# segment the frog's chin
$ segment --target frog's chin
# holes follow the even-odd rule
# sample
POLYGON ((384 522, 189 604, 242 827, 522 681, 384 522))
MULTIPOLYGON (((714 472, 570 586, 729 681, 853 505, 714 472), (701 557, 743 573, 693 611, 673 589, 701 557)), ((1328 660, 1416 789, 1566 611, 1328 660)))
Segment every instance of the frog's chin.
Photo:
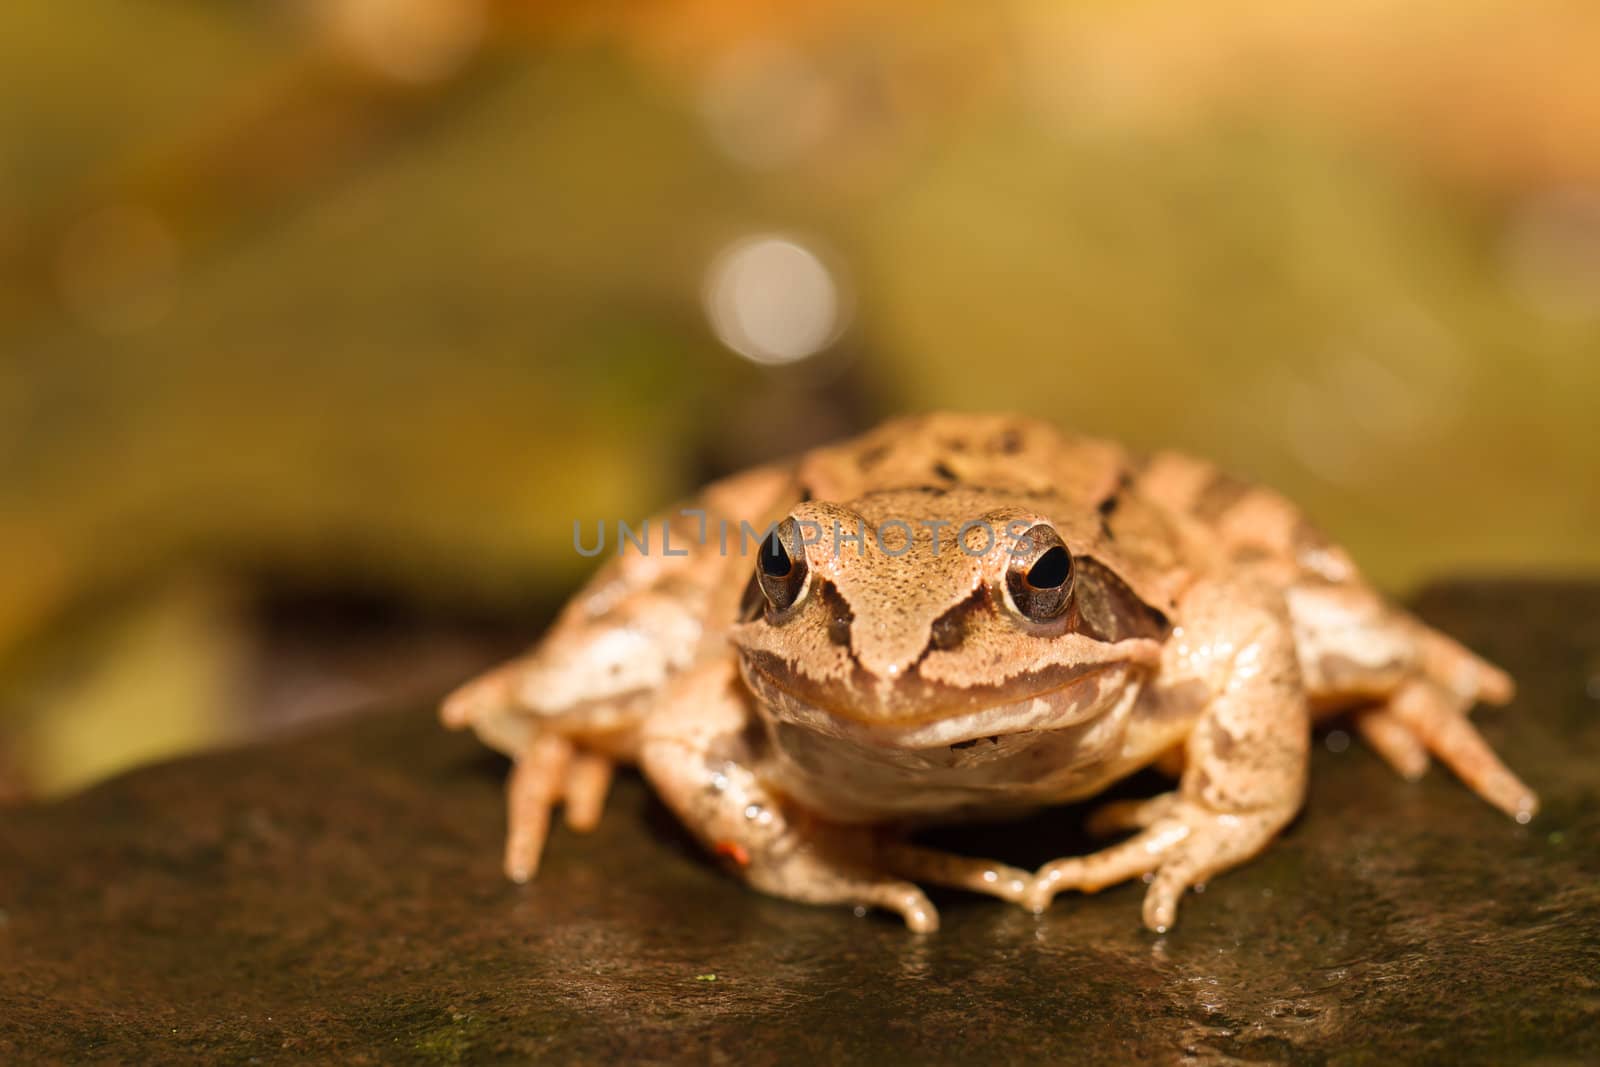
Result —
POLYGON ((936 711, 898 719, 867 718, 814 703, 790 691, 759 667, 747 666, 744 675, 767 715, 775 722, 786 723, 828 735, 869 743, 878 747, 917 750, 954 746, 981 739, 1065 729, 1090 722, 1133 700, 1140 687, 1143 673, 1125 664, 1105 664, 1089 669, 1060 686, 989 706, 940 714, 936 711))

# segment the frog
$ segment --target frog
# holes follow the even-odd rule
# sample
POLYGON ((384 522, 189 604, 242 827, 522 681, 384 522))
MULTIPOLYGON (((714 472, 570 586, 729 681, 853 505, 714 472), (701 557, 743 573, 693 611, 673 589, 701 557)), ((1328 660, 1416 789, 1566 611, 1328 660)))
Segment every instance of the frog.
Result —
POLYGON ((939 928, 928 886, 973 891, 1042 914, 1062 892, 1088 893, 1143 879, 1142 924, 1160 934, 1172 928, 1184 893, 1257 856, 1302 809, 1313 731, 1336 716, 1404 779, 1416 781, 1436 759, 1487 802, 1524 824, 1537 812, 1538 796, 1500 760, 1467 716, 1476 703, 1508 704, 1516 688, 1508 674, 1382 596, 1343 550, 1282 494, 1177 451, 1141 451, 1020 415, 947 412, 896 417, 857 437, 725 477, 656 519, 659 546, 631 529, 531 650, 472 679, 443 700, 441 718, 510 757, 504 873, 518 884, 536 875, 557 808, 575 832, 596 827, 617 765, 631 763, 712 857, 752 888, 786 900, 896 913, 914 933, 939 928), (1148 798, 1110 800, 1087 814, 1086 827, 1104 846, 1030 869, 919 844, 924 827, 1071 809, 1149 768, 1171 787, 1148 798))

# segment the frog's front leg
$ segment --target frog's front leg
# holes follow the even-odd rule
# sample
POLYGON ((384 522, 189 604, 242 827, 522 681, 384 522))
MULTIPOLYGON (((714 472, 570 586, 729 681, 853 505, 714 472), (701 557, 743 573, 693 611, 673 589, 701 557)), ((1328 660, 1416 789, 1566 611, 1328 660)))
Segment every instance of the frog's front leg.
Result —
POLYGON ((938 928, 938 913, 919 888, 882 871, 872 831, 824 823, 774 792, 759 776, 759 737, 748 706, 748 697, 730 660, 706 664, 677 681, 667 708, 653 716, 644 728, 639 765, 661 797, 708 849, 755 889, 795 901, 875 907, 897 912, 914 932, 930 932, 938 928))
POLYGON ((1153 875, 1143 908, 1144 925, 1160 933, 1171 927, 1183 891, 1256 855, 1296 813, 1304 796, 1310 729, 1307 703, 1300 677, 1293 637, 1282 598, 1270 588, 1241 588, 1209 583, 1191 590, 1180 607, 1183 625, 1172 633, 1161 667, 1162 681, 1169 684, 1197 678, 1207 686, 1211 699, 1185 743, 1186 765, 1176 793, 1108 812, 1109 821, 1142 827, 1132 838, 1094 854, 1054 861, 1039 870, 1024 903, 1042 911, 1059 891, 1071 888, 1089 892, 1136 877, 1153 875))

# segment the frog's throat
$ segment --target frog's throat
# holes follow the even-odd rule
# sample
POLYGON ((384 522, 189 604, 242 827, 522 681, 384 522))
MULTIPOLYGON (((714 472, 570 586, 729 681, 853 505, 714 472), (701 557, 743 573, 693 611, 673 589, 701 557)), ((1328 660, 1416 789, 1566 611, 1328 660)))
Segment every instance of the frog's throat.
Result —
POLYGON ((775 720, 842 737, 849 737, 888 747, 920 749, 951 745, 981 738, 1036 731, 1063 729, 1088 722, 1135 698, 1141 686, 1144 672, 1127 663, 1094 664, 1059 686, 992 706, 941 713, 932 710, 890 720, 866 717, 851 710, 829 707, 789 690, 763 669, 746 661, 741 665, 745 678, 765 713, 775 720))

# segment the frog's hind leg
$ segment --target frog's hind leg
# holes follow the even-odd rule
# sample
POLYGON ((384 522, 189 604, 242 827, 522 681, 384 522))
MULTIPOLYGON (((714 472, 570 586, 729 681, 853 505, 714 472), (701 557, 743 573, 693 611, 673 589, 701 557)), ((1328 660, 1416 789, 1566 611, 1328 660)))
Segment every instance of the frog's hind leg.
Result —
POLYGON ((1479 795, 1520 822, 1527 822, 1538 808, 1537 797, 1493 752, 1466 716, 1474 703, 1506 704, 1516 692, 1511 677, 1455 641, 1389 605, 1364 587, 1344 585, 1298 588, 1289 595, 1302 669, 1313 704, 1324 715, 1353 709, 1353 728, 1400 775, 1414 781, 1425 773, 1431 756, 1439 759, 1479 795))

